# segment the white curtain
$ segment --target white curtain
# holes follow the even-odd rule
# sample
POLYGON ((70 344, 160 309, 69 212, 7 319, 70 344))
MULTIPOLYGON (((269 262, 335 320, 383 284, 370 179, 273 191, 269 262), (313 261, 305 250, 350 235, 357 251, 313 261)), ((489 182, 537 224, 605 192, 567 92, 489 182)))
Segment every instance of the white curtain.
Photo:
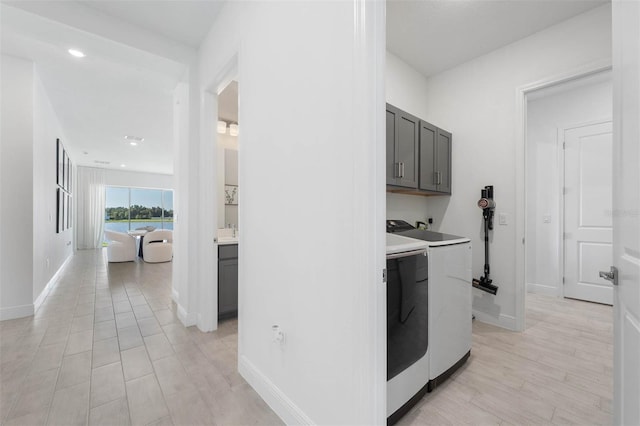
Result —
POLYGON ((77 245, 78 249, 94 249, 102 246, 105 209, 105 170, 79 166, 77 169, 77 185, 78 189, 77 212, 77 245))

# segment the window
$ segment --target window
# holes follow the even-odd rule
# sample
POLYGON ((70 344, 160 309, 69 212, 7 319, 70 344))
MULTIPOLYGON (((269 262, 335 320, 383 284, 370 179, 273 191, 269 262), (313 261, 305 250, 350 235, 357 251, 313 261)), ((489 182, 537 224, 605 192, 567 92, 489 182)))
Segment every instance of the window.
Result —
POLYGON ((126 232, 133 229, 152 226, 158 229, 173 229, 173 191, 152 189, 115 187, 106 186, 105 223, 104 229, 122 232, 126 232))

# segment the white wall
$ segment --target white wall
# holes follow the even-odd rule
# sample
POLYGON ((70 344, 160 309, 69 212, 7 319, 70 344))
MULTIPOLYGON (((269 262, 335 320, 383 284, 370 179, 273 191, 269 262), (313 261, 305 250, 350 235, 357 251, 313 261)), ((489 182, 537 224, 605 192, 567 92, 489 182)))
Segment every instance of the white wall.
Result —
MULTIPOLYGON (((68 228, 60 233, 56 234, 56 139, 60 139, 64 145, 66 141, 63 131, 43 86, 36 71, 34 81, 34 98, 33 125, 34 129, 33 140, 34 149, 33 154, 33 225, 34 229, 33 244, 33 300, 44 299, 45 294, 41 294, 49 282, 64 263, 73 253, 73 229, 68 228)), ((71 177, 76 175, 75 166, 71 177)), ((72 184, 72 190, 77 186, 72 184)), ((70 158, 73 164, 74 159, 70 158)))
MULTIPOLYGON (((189 100, 188 85, 184 82, 179 84, 174 93, 174 183, 175 187, 174 200, 174 253, 172 273, 172 297, 178 305, 183 304, 183 312, 181 320, 185 322, 184 307, 187 303, 188 293, 188 283, 192 272, 189 265, 189 248, 188 227, 189 223, 187 209, 190 198, 189 171, 189 163, 190 159, 188 154, 189 140, 189 100)), ((194 325, 190 318, 187 325, 194 325)))
POLYGON ((384 265, 384 95, 383 90, 384 40, 383 3, 379 2, 228 2, 201 49, 200 72, 202 87, 216 89, 236 56, 240 87, 239 184, 240 188, 239 351, 239 371, 287 423, 322 424, 382 424, 385 419, 385 306, 381 276, 384 265), (283 347, 272 342, 271 325, 279 324, 287 336, 283 347))
POLYGON ((612 91, 611 72, 606 72, 528 94, 527 113, 527 145, 526 149, 527 173, 527 191, 526 195, 527 215, 527 233, 526 237, 527 251, 526 283, 528 291, 558 296, 562 296, 561 273, 563 271, 561 245, 561 202, 562 171, 558 131, 574 125, 602 120, 610 120, 612 116, 612 91), (545 216, 549 221, 545 223, 545 216))
POLYGON ((34 71, 32 62, 2 54, 1 59, 1 113, 1 137, 2 163, 0 169, 2 187, 0 193, 2 212, 2 221, 0 225, 0 243, 2 247, 2 256, 0 260, 0 319, 16 318, 33 314, 33 239, 34 235, 33 222, 33 139, 34 71))
POLYGON ((386 101, 391 104, 424 120, 429 121, 427 106, 427 79, 415 69, 398 57, 387 51, 386 53, 385 86, 385 93, 386 101))
POLYGON ((2 55, 2 146, 2 164, 0 169, 2 186, 0 193, 2 210, 0 228, 2 255, 0 259, 0 320, 32 315, 36 306, 42 301, 55 274, 73 252, 71 228, 56 235, 56 139, 65 140, 58 120, 31 61, 2 55))
POLYGON ((481 188, 487 185, 494 185, 497 206, 496 215, 503 213, 507 215, 508 225, 496 225, 492 235, 491 254, 491 270, 494 281, 499 287, 497 297, 474 289, 474 310, 480 320, 515 329, 516 295, 516 283, 525 277, 516 277, 516 252, 522 250, 522 235, 516 234, 516 179, 524 164, 515 164, 516 146, 516 89, 541 80, 567 73, 595 62, 611 60, 611 20, 610 5, 605 5, 428 79, 426 115, 430 120, 453 133, 453 161, 452 174, 453 194, 449 200, 433 197, 428 199, 429 210, 442 211, 440 231, 472 237, 474 276, 481 276, 483 263, 482 216, 476 204, 481 188))
POLYGON ((105 184, 108 186, 113 186, 134 187, 156 189, 174 189, 173 175, 161 174, 142 172, 107 169, 105 169, 105 184))

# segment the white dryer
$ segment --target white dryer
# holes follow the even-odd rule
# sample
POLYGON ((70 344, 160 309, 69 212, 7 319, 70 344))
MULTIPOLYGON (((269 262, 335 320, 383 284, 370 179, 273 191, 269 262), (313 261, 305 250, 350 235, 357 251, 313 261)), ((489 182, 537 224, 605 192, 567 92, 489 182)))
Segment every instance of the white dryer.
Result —
POLYGON ((472 293, 471 288, 472 274, 471 265, 472 253, 470 240, 466 238, 457 238, 438 241, 429 241, 428 257, 429 273, 429 325, 430 355, 429 392, 438 385, 462 365, 470 355, 472 340, 472 293))

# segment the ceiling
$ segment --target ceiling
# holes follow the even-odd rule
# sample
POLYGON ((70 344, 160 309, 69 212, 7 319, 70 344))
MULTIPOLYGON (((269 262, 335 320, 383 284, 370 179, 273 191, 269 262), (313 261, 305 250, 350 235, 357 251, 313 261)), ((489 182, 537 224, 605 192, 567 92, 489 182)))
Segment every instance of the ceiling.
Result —
POLYGON ((80 2, 102 13, 163 36, 169 39, 175 40, 195 48, 197 48, 211 27, 213 17, 217 16, 222 6, 223 2, 210 0, 202 1, 191 0, 171 1, 133 1, 93 0, 80 2))
MULTIPOLYGON (((76 165, 80 165, 169 174, 173 173, 173 91, 185 72, 187 63, 196 57, 198 46, 213 24, 224 3, 220 0, 196 1, 183 0, 83 1, 16 1, 0 0, 1 53, 30 59, 36 63, 36 69, 64 131, 64 143, 76 165), (66 52, 71 46, 83 50, 87 56, 82 59, 73 58, 66 52), (144 142, 135 147, 124 140, 125 134, 144 138, 144 142)), ((426 76, 443 71, 602 4, 608 0, 431 0, 425 1, 389 0, 387 6, 387 48, 426 76)), ((223 92, 219 104, 220 119, 237 123, 237 83, 223 92)))
POLYGON ((223 3, 215 1, 25 1, 17 2, 1 1, 1 52, 35 61, 37 72, 63 128, 63 142, 75 164, 80 165, 168 174, 173 174, 173 91, 185 73, 187 62, 196 55, 197 47, 212 25, 223 3), (72 47, 82 50, 87 56, 81 59, 73 57, 66 51, 72 47), (123 138, 127 135, 145 138, 136 146, 132 146, 123 138))
POLYGON ((593 8, 611 2, 607 0, 424 0, 420 1, 404 0, 387 0, 387 49, 427 77, 434 75, 521 39, 593 8))

